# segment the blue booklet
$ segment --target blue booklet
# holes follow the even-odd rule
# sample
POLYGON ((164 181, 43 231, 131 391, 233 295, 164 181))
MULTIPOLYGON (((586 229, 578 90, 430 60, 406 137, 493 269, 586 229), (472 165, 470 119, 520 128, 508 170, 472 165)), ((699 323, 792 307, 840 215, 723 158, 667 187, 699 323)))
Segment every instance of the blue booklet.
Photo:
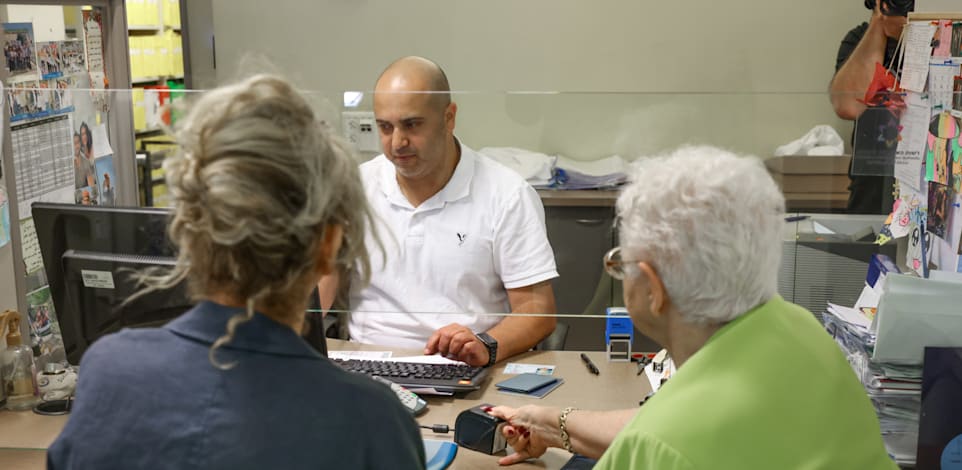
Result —
POLYGON ((429 439, 423 439, 424 444, 427 470, 444 470, 449 466, 456 456, 458 446, 454 442, 429 439))
POLYGON ((498 387, 498 391, 502 393, 520 396, 538 398, 542 398, 565 382, 562 378, 556 378, 558 379, 545 384, 528 392, 522 392, 514 390, 498 387))
POLYGON ((495 385, 499 390, 523 393, 530 393, 547 385, 553 384, 559 380, 555 377, 529 373, 523 373, 497 383, 495 385))

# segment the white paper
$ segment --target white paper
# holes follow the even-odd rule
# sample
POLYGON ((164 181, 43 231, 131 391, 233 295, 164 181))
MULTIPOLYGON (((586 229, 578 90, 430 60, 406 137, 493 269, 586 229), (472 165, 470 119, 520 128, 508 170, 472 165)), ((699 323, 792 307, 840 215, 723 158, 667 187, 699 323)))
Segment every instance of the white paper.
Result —
POLYGON ((869 318, 858 310, 851 308, 829 303, 828 308, 829 313, 848 323, 867 329, 869 328, 872 322, 869 318))
POLYGON ((930 107, 927 99, 910 91, 907 101, 910 102, 900 120, 901 130, 900 134, 901 138, 896 149, 894 168, 894 176, 900 181, 910 186, 916 190, 920 189, 922 177, 921 170, 925 158, 925 154, 930 116, 930 107))
POLYGON ((25 219, 20 221, 21 232, 22 254, 26 269, 26 273, 30 274, 43 268, 43 261, 37 237, 33 220, 31 219, 25 219))
POLYGON ((112 272, 108 271, 85 270, 81 269, 81 276, 83 285, 90 288, 115 289, 115 286, 112 272))
POLYGON ((92 137, 93 153, 95 158, 97 158, 113 154, 110 144, 108 140, 107 129, 105 123, 92 127, 92 137))
POLYGON ((901 79, 900 83, 903 89, 923 93, 929 68, 929 60, 932 51, 931 42, 937 27, 927 22, 910 22, 903 31, 903 54, 901 79))
POLYGON ((657 358, 644 367, 645 374, 648 379, 653 392, 657 392, 661 386, 661 379, 664 377, 671 378, 669 377, 675 373, 675 369, 673 362, 670 358, 664 360, 662 372, 655 372, 653 366, 657 358))
POLYGON ((381 360, 393 357, 391 351, 342 351, 329 351, 328 356, 331 359, 346 360, 381 360))
POLYGON ((827 227, 817 222, 813 222, 813 231, 817 234, 829 235, 830 234, 835 234, 835 232, 827 227))
POLYGON ((865 285, 855 305, 855 309, 859 310, 863 308, 877 308, 879 300, 880 293, 870 286, 865 285))
POLYGON ((503 372, 505 374, 517 374, 528 373, 542 375, 553 375, 556 366, 550 365, 529 364, 517 363, 507 363, 503 372))
POLYGON ((464 362, 453 360, 437 354, 433 355, 424 355, 388 358, 382 360, 389 362, 401 362, 425 364, 440 364, 444 365, 448 364, 453 365, 467 365, 464 362))
POLYGON ((18 205, 19 209, 19 214, 21 218, 28 218, 32 217, 31 207, 34 202, 74 203, 74 197, 75 189, 72 182, 69 186, 65 186, 58 188, 51 189, 46 192, 27 199, 21 199, 18 205))
POLYGON ((928 90, 931 106, 934 110, 941 111, 952 109, 952 105, 954 76, 959 75, 961 59, 940 59, 937 61, 933 60, 929 67, 928 90))
POLYGON ((920 276, 924 276, 924 270, 922 252, 922 246, 923 238, 926 233, 924 223, 921 226, 913 221, 910 227, 910 232, 905 263, 920 276))

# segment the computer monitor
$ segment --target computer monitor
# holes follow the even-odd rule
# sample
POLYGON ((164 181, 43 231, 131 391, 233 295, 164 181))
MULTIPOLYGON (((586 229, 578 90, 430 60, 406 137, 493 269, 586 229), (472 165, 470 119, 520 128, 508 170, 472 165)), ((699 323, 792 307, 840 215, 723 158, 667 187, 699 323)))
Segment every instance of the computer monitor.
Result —
POLYGON ((175 250, 166 237, 168 210, 153 208, 114 207, 45 203, 35 203, 32 207, 34 222, 51 294, 59 321, 68 363, 78 364, 83 353, 92 342, 103 335, 125 328, 162 325, 192 307, 184 281, 170 289, 153 291, 128 303, 127 299, 143 288, 132 274, 150 267, 170 268, 175 264, 175 250))
MULTIPOLYGON (((169 289, 153 291, 128 302, 128 298, 143 288, 131 274, 152 267, 171 268, 175 263, 176 253, 166 234, 170 209, 153 208, 91 206, 49 203, 33 203, 32 213, 51 295, 58 317, 68 363, 76 365, 89 345, 101 336, 126 328, 161 326, 192 307, 185 281, 169 289)), ((321 315, 308 314, 306 320, 309 326, 305 339, 322 355, 328 355, 321 315)), ((309 305, 315 309, 319 304, 316 288, 309 305)))
POLYGON ((917 470, 962 469, 962 403, 959 399, 962 394, 962 348, 944 347, 925 347, 924 355, 916 466, 917 470))

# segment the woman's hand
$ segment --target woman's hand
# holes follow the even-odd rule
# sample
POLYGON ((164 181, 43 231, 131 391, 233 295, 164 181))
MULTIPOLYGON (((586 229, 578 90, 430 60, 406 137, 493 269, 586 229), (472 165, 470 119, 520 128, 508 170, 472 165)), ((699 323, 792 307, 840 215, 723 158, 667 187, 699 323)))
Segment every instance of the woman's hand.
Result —
POLYGON ((515 452, 499 460, 499 465, 511 465, 532 458, 537 458, 544 454, 549 447, 561 447, 559 425, 558 420, 561 412, 559 409, 532 405, 527 405, 519 408, 514 408, 498 406, 486 411, 490 414, 508 422, 502 429, 502 434, 515 452))

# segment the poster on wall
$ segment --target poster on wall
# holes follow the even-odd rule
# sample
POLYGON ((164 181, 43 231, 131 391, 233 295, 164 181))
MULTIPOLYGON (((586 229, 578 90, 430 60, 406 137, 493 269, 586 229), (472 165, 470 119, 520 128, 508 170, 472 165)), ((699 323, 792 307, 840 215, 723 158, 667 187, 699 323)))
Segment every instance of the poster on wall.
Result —
POLYGON ((17 83, 23 81, 33 81, 39 78, 34 40, 33 27, 32 23, 3 23, 4 37, 4 51, 8 72, 7 83, 17 83))
POLYGON ((20 221, 22 252, 22 257, 25 267, 25 272, 29 275, 43 269, 43 265, 42 254, 40 250, 33 220, 32 218, 27 218, 20 221))
POLYGON ((98 157, 95 164, 100 196, 100 205, 113 206, 115 202, 114 182, 116 181, 114 172, 113 155, 98 157))
POLYGON ((71 123, 69 116, 63 115, 11 126, 11 133, 14 167, 19 214, 21 219, 30 217, 30 205, 36 201, 55 202, 71 202, 74 188, 73 149, 71 143, 71 123))
POLYGON ((17 122, 54 116, 74 112, 73 97, 74 79, 68 77, 14 84, 9 88, 8 105, 12 122, 17 122))
POLYGON ((37 61, 39 65, 40 73, 42 79, 47 79, 61 77, 63 73, 59 49, 60 42, 42 42, 37 44, 37 61))
POLYGON ((99 9, 82 11, 85 45, 87 54, 86 62, 92 97, 96 109, 101 112, 108 112, 106 95, 104 91, 107 85, 103 44, 102 16, 99 9))
POLYGON ((79 40, 68 40, 60 43, 59 47, 60 61, 65 75, 69 75, 82 74, 86 72, 86 60, 84 50, 84 43, 79 40))
POLYGON ((62 339, 59 324, 56 320, 56 315, 49 287, 45 286, 27 293, 28 317, 31 335, 34 344, 39 344, 41 355, 50 355, 55 349, 62 348, 62 339))

